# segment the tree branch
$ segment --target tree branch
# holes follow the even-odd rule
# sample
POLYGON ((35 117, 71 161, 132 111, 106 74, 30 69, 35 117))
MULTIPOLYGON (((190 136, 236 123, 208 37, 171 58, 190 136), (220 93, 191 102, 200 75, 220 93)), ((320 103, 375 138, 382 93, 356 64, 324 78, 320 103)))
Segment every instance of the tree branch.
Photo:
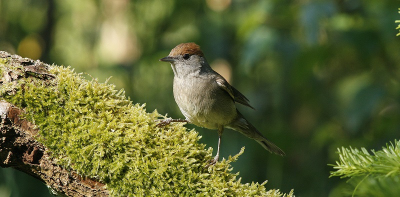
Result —
POLYGON ((75 73, 69 68, 54 66, 0 51, 0 167, 11 167, 24 172, 42 181, 56 193, 68 196, 128 196, 132 195, 145 196, 240 196, 254 195, 274 197, 293 196, 293 191, 285 195, 277 189, 266 190, 265 183, 242 183, 237 173, 233 173, 231 164, 243 153, 244 148, 235 156, 224 159, 213 166, 205 168, 206 163, 212 158, 212 149, 205 149, 205 145, 198 142, 200 137, 194 129, 189 131, 181 124, 173 124, 162 128, 156 127, 156 120, 162 116, 155 111, 150 113, 146 112, 144 104, 133 104, 125 95, 124 90, 116 90, 114 85, 85 79, 79 74, 75 73))
MULTIPOLYGON (((38 136, 38 130, 35 125, 21 118, 22 110, 3 100, 0 100, 0 167, 6 168, 10 167, 26 173, 42 181, 56 193, 68 196, 108 196, 110 192, 106 189, 104 184, 92 179, 82 177, 72 170, 66 169, 58 165, 50 156, 45 146, 35 140, 34 136, 38 136)), ((36 74, 42 76, 44 81, 52 75, 47 74, 40 68, 41 64, 28 59, 10 55, 3 52, 0 54, 1 58, 10 57, 22 64, 29 64, 26 70, 26 75, 36 74)), ((3 80, 13 80, 21 76, 11 72, 7 73, 3 72, 4 76, 3 80)), ((1 86, 4 81, 0 81, 1 86)))

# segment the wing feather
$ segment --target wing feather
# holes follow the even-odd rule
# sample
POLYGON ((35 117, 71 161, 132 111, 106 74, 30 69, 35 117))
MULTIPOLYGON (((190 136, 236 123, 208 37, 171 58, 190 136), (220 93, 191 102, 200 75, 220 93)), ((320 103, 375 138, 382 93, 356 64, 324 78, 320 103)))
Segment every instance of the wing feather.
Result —
POLYGON ((241 93, 235 88, 228 83, 222 76, 218 76, 216 79, 217 84, 230 95, 232 99, 236 102, 251 108, 254 109, 249 103, 249 100, 241 93))

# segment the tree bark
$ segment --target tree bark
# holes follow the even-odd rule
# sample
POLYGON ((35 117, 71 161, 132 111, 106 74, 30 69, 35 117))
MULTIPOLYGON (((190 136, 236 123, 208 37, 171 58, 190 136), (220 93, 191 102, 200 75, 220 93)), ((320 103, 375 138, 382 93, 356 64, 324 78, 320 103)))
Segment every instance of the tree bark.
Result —
MULTIPOLYGON (((45 146, 36 140, 35 136, 39 135, 39 131, 35 125, 20 117, 24 113, 23 109, 16 107, 0 98, 0 167, 6 168, 10 167, 26 173, 42 181, 57 195, 74 196, 109 196, 109 192, 106 188, 104 184, 96 180, 81 176, 71 169, 66 169, 58 165, 50 156, 45 146)), ((12 58, 13 62, 17 62, 25 66, 25 76, 32 75, 43 80, 47 80, 53 76, 47 74, 43 63, 39 61, 35 61, 6 53, 7 52, 0 52, 0 58, 12 58)), ((24 75, 17 74, 7 71, 2 72, 3 80, 13 80, 24 75)), ((0 80, 0 88, 4 81, 0 80)))

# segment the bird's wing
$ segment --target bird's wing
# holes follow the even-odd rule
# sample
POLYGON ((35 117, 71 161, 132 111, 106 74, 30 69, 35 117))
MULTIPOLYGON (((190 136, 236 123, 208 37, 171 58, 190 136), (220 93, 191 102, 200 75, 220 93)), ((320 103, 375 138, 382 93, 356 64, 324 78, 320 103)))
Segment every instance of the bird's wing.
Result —
POLYGON ((231 96, 234 101, 241 104, 251 108, 254 109, 249 103, 249 100, 241 93, 227 82, 222 76, 218 76, 216 79, 217 84, 231 96))

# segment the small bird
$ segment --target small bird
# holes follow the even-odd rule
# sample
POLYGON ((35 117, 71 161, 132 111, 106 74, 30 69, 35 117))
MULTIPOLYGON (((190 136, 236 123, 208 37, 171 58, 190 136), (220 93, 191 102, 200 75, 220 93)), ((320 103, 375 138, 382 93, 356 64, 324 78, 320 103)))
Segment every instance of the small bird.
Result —
POLYGON ((159 60, 170 63, 174 74, 173 87, 174 98, 178 106, 186 119, 166 119, 161 121, 157 126, 164 126, 174 122, 187 122, 208 129, 217 129, 219 138, 218 143, 217 155, 210 161, 210 165, 214 165, 219 159, 219 155, 222 135, 225 127, 239 132, 248 137, 255 140, 269 152, 284 156, 285 154, 280 148, 268 140, 250 123, 249 123, 237 109, 235 103, 239 103, 246 106, 255 109, 249 104, 249 100, 245 96, 232 86, 219 74, 211 68, 199 46, 194 43, 181 43, 171 50, 168 56, 159 60))

